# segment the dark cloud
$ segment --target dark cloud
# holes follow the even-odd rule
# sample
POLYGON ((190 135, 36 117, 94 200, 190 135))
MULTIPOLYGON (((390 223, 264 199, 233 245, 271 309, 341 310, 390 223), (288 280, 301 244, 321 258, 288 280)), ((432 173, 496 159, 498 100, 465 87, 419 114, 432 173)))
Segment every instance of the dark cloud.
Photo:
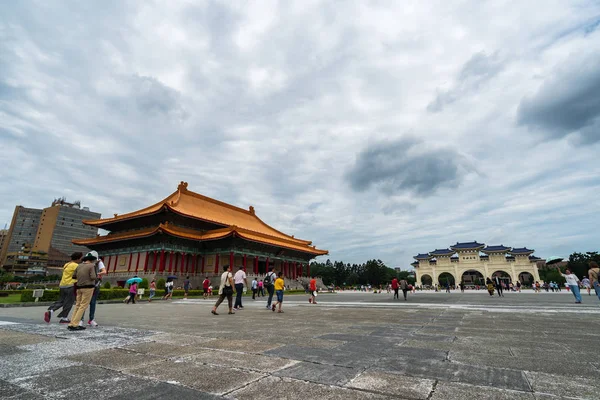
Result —
POLYGON ((388 195, 408 191, 424 196, 429 196, 441 187, 457 187, 464 175, 471 169, 464 158, 457 152, 451 148, 436 149, 417 138, 405 138, 395 141, 380 142, 369 146, 358 154, 355 164, 345 175, 353 190, 361 192, 373 187, 388 195))
POLYGON ((547 136, 553 138, 561 138, 571 134, 576 134, 577 139, 582 143, 592 143, 600 140, 600 67, 600 54, 594 56, 577 60, 577 63, 567 66, 560 66, 556 72, 545 80, 537 92, 533 96, 524 98, 519 105, 517 120, 520 125, 527 126, 541 131, 547 136))
POLYGON ((498 53, 488 55, 484 52, 479 52, 474 54, 463 66, 460 71, 452 88, 445 90, 439 91, 436 97, 427 107, 427 111, 432 112, 441 112, 445 106, 453 103, 469 93, 478 89, 484 83, 488 81, 502 71, 506 63, 499 57, 498 53))

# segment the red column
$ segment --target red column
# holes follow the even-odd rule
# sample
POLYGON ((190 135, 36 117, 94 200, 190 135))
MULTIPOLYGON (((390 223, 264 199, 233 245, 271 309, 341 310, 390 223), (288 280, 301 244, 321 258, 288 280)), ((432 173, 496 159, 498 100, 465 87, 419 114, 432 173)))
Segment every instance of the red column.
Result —
POLYGON ((192 259, 191 268, 191 273, 194 274, 195 274, 196 270, 197 260, 197 254, 193 254, 192 259))
POLYGON ((266 260, 265 265, 266 265, 265 269, 265 273, 268 272, 269 268, 269 257, 266 257, 266 260))
POLYGON ((137 273, 139 269, 139 265, 140 257, 141 253, 139 252, 137 253, 135 254, 137 254, 136 263, 135 272, 137 273))
POLYGON ((159 271, 159 273, 163 273, 165 269, 166 264, 165 261, 165 250, 163 249, 160 254, 159 271))
POLYGON ((157 267, 157 263, 158 255, 157 251, 154 251, 152 252, 153 256, 153 262, 152 271, 153 273, 156 272, 157 267))
POLYGON ((232 252, 230 252, 229 260, 229 264, 232 270, 234 269, 234 253, 232 252))
MULTIPOLYGON (((116 256, 113 256, 114 262, 113 269, 113 273, 116 272, 116 268, 118 263, 118 255, 114 255, 116 256)), ((107 272, 110 272, 110 267, 107 267, 107 272)))
POLYGON ((187 268, 184 272, 185 260, 185 255, 186 255, 183 251, 181 255, 181 260, 180 273, 182 274, 187 273, 187 268))
POLYGON ((169 254, 169 265, 168 272, 171 273, 172 271, 173 253, 174 255, 173 251, 170 251, 169 254))
POLYGON ((144 273, 147 273, 148 267, 149 258, 150 252, 147 251, 145 256, 144 267, 144 273))
POLYGON ((218 274, 219 262, 219 254, 216 254, 215 257, 215 268, 214 273, 217 274, 218 274))
POLYGON ((254 261, 254 271, 257 276, 259 272, 258 267, 258 256, 255 256, 254 261))
POLYGON ((133 253, 130 253, 128 265, 128 270, 126 271, 130 272, 131 268, 132 261, 133 257, 133 253))
POLYGON ((246 272, 247 262, 247 257, 245 253, 243 256, 243 268, 244 272, 246 272))
POLYGON ((203 256, 201 256, 201 273, 204 274, 205 274, 205 257, 203 256))

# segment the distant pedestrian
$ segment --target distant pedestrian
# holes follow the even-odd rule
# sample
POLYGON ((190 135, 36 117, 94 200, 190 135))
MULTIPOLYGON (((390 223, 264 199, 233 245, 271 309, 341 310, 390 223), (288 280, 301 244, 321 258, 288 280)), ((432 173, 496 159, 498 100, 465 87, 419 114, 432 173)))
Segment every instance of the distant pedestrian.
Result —
POLYGON ((154 296, 155 296, 156 290, 156 283, 154 279, 153 279, 150 284, 150 292, 148 302, 151 302, 154 296))
POLYGON ((399 286, 403 293, 404 299, 406 302, 407 300, 407 294, 409 285, 407 281, 405 279, 401 279, 399 283, 399 286))
POLYGON ((316 304, 317 304, 316 298, 317 294, 317 287, 316 278, 313 276, 309 283, 309 293, 310 291, 309 303, 316 304))
POLYGON ((522 286, 520 281, 517 281, 516 287, 517 285, 517 290, 520 294, 521 290, 521 286, 522 286))
POLYGON ((126 302, 128 305, 130 301, 134 304, 135 304, 135 298, 137 294, 137 283, 133 282, 135 283, 130 284, 129 292, 129 296, 126 302))
POLYGON ((236 293, 236 298, 235 302, 234 309, 237 310, 243 309, 242 300, 244 285, 248 287, 247 277, 245 272, 243 266, 239 266, 239 270, 235 273, 234 277, 234 281, 236 293))
POLYGON ((587 290, 589 296, 590 294, 591 296, 591 285, 590 281, 588 277, 584 277, 581 282, 582 286, 587 290))
POLYGON ((172 294, 174 285, 173 279, 171 278, 167 278, 167 280, 165 283, 165 293, 163 297, 163 300, 167 300, 172 298, 172 294))
MULTIPOLYGON (((579 287, 579 278, 574 274, 572 272, 568 267, 563 275, 561 272, 561 275, 566 279, 566 283, 572 292, 576 300, 575 304, 581 304, 582 302, 579 287)), ((557 266, 557 268, 560 273, 560 268, 557 266)))
POLYGON ((537 282, 536 280, 535 285, 535 291, 536 293, 540 293, 541 292, 540 288, 541 286, 538 280, 537 282))
POLYGON ((189 275, 187 276, 184 282, 184 299, 187 299, 191 284, 189 275))
POLYGON ((216 311, 219 306, 227 297, 229 310, 228 314, 234 314, 232 306, 233 300, 233 288, 234 284, 233 280, 233 276, 231 272, 231 266, 225 265, 223 268, 223 272, 221 276, 219 290, 219 297, 217 301, 210 312, 214 315, 219 315, 216 311))
POLYGON ((251 284, 252 294, 252 299, 255 300, 258 289, 258 282, 256 277, 252 280, 251 284))
POLYGON ((445 285, 446 293, 451 293, 450 286, 448 281, 447 280, 445 285))
POLYGON ((203 295, 204 299, 208 299, 209 293, 210 280, 209 279, 207 275, 203 281, 203 295))
POLYGON ((493 280, 496 291, 497 290, 499 298, 500 297, 504 297, 503 290, 502 282, 499 276, 497 275, 496 275, 493 280))
POLYGON ((274 312, 278 305, 278 313, 283 313, 282 308, 283 297, 284 293, 285 283, 283 275, 283 272, 280 271, 277 275, 277 278, 274 283, 274 288, 276 295, 277 301, 272 304, 272 311, 274 312))
POLYGON ((258 284, 257 297, 263 297, 265 296, 264 291, 264 285, 262 280, 258 280, 258 284))
POLYGON ((394 276, 391 283, 391 286, 394 292, 393 300, 394 299, 399 299, 399 286, 398 279, 394 276))
POLYGON ((488 277, 486 280, 486 287, 490 296, 493 296, 494 292, 494 284, 490 278, 488 277))
POLYGON ((271 309, 272 304, 272 300, 274 293, 275 289, 274 288, 274 283, 276 276, 274 272, 273 271, 274 267, 270 266, 272 267, 269 267, 269 271, 265 276, 263 280, 263 285, 266 289, 268 293, 267 305, 266 306, 267 309, 271 309))
POLYGON ((589 264, 588 276, 591 284, 595 291, 598 298, 600 299, 600 268, 597 262, 593 261, 592 260, 589 264))
POLYGON ((71 255, 71 260, 63 266, 62 278, 59 284, 59 300, 50 306, 43 316, 46 323, 50 323, 51 317, 55 311, 62 307, 62 311, 58 315, 60 319, 59 323, 63 324, 67 324, 71 322, 68 317, 75 300, 75 293, 74 286, 76 283, 76 279, 73 279, 73 275, 79 264, 83 255, 81 252, 76 252, 71 255))
MULTIPOLYGON (((106 268, 101 259, 96 251, 92 251, 88 253, 87 252, 86 256, 90 255, 96 258, 95 265, 96 278, 94 291, 91 300, 89 304, 89 313, 88 326, 93 327, 99 326, 95 320, 95 314, 97 302, 97 298, 98 298, 103 277, 106 273, 106 268)), ((81 318, 80 326, 83 326, 85 318, 85 309, 84 313, 81 318)))
POLYGON ((95 288, 95 283, 97 278, 96 269, 96 265, 97 257, 90 252, 83 257, 82 262, 75 270, 72 276, 78 283, 77 289, 76 302, 73 317, 68 326, 68 330, 75 331, 87 329, 82 325, 84 324, 78 325, 86 309, 90 304, 95 288))
POLYGON ((461 281, 459 285, 461 292, 462 293, 464 293, 464 290, 465 286, 463 281, 461 281))

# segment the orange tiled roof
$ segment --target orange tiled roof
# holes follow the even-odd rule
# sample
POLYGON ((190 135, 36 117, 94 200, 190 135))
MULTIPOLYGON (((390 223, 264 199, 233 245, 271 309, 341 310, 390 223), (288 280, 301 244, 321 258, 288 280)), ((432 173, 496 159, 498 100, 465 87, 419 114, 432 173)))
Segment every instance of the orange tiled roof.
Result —
POLYGON ((125 240, 142 238, 151 236, 160 232, 187 239, 201 241, 221 239, 232 235, 236 235, 247 240, 267 244, 316 255, 323 255, 329 252, 325 250, 321 250, 307 244, 300 244, 292 240, 284 239, 251 231, 250 230, 234 226, 203 232, 201 232, 191 229, 179 227, 171 224, 162 224, 153 228, 149 228, 126 232, 111 234, 89 239, 74 240, 73 243, 77 245, 88 246, 125 240))
POLYGON ((120 215, 115 214, 113 218, 83 221, 88 225, 100 227, 113 223, 146 216, 160 212, 164 208, 188 217, 220 224, 225 227, 236 226, 258 234, 266 235, 276 238, 294 242, 300 245, 311 245, 312 241, 301 240, 285 234, 269 226, 257 217, 252 206, 247 210, 216 200, 188 190, 186 182, 180 182, 178 190, 160 202, 140 210, 120 215))

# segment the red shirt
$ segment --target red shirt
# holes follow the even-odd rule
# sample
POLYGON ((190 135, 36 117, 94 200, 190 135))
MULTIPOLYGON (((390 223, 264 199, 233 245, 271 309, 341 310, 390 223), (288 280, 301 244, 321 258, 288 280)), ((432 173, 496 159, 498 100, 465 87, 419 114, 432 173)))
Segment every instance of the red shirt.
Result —
POLYGON ((316 283, 316 279, 311 279, 310 283, 309 284, 309 290, 311 291, 315 291, 317 290, 316 283))
POLYGON ((208 290, 210 284, 210 280, 206 279, 203 282, 203 288, 206 290, 208 290))
POLYGON ((391 286, 392 284, 392 289, 394 289, 394 290, 399 288, 398 280, 395 277, 392 281, 391 286))

